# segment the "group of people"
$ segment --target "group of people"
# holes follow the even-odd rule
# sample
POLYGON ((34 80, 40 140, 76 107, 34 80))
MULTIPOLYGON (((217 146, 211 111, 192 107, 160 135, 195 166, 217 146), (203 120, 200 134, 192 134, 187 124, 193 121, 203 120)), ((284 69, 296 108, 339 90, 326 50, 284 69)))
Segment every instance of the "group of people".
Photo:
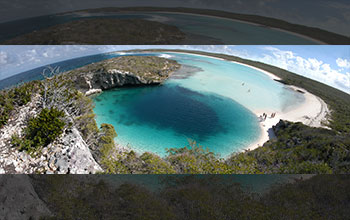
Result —
MULTIPOLYGON (((268 115, 266 113, 262 113, 264 114, 259 116, 260 121, 265 121, 268 115)), ((270 118, 274 118, 276 115, 276 113, 272 113, 270 117, 270 118)))
MULTIPOLYGON (((251 90, 249 88, 247 92, 250 93, 251 90)), ((246 84, 243 82, 242 85, 243 86, 246 84)))

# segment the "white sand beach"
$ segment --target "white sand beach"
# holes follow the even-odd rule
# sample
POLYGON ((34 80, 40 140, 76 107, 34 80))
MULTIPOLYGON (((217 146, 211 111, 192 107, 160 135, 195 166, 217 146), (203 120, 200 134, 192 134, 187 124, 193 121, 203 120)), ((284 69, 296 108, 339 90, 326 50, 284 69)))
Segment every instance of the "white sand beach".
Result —
MULTIPOLYGON (((243 150, 252 150, 262 145, 271 138, 275 138, 272 127, 278 123, 281 119, 294 122, 301 122, 306 125, 313 127, 321 127, 328 128, 323 124, 328 121, 328 117, 330 112, 328 107, 326 103, 320 98, 310 93, 304 89, 294 86, 285 86, 293 90, 303 93, 305 100, 302 104, 291 109, 285 112, 276 111, 270 110, 254 110, 253 112, 259 117, 265 113, 269 116, 264 121, 260 122, 261 131, 262 133, 260 137, 257 141, 250 145, 243 150), (271 113, 276 113, 275 117, 271 118, 271 113)), ((265 74, 271 78, 271 80, 282 80, 272 73, 256 67, 246 64, 234 61, 230 61, 259 71, 265 74)), ((226 60, 224 59, 211 56, 202 55, 191 53, 186 53, 188 54, 207 57, 223 60, 226 60)), ((173 53, 184 53, 182 52, 170 52, 173 53)))
POLYGON ((259 68, 246 64, 234 61, 230 61, 230 62, 239 64, 245 66, 246 66, 252 69, 258 70, 258 71, 262 72, 268 76, 273 80, 280 80, 282 79, 273 74, 269 72, 259 68))
MULTIPOLYGON (((193 55, 197 56, 206 57, 213 59, 221 60, 225 61, 227 60, 222 58, 211 56, 199 54, 188 52, 178 52, 168 51, 170 52, 166 52, 166 53, 185 54, 193 55)), ((202 51, 197 51, 200 52, 202 51)), ((241 64, 240 62, 239 64, 241 64)), ((244 63, 243 65, 245 65, 244 63)))
POLYGON ((328 106, 323 100, 316 96, 310 93, 303 89, 293 86, 288 86, 292 89, 297 90, 304 92, 305 101, 300 105, 292 109, 285 112, 276 112, 265 110, 257 110, 253 112, 259 117, 265 113, 269 116, 264 121, 260 122, 262 133, 258 141, 257 141, 244 150, 252 150, 262 145, 271 138, 275 138, 275 135, 272 129, 272 127, 278 123, 281 119, 294 122, 301 122, 306 125, 313 127, 321 127, 328 128, 323 124, 326 123, 330 112, 328 106), (271 118, 271 113, 276 113, 275 117, 271 118))
MULTIPOLYGON (((275 138, 272 127, 276 125, 281 119, 293 122, 301 122, 306 125, 313 127, 319 127, 328 128, 323 124, 327 122, 330 111, 326 103, 320 98, 310 93, 304 89, 294 86, 285 86, 290 89, 303 93, 305 100, 301 105, 295 107, 284 112, 270 110, 264 109, 257 110, 253 110, 254 113, 258 118, 265 113, 269 116, 264 121, 260 122, 261 134, 260 138, 256 142, 243 149, 246 150, 253 150, 262 145, 271 138, 275 138), (275 117, 271 118, 271 113, 276 113, 275 117)), ((228 61, 235 63, 257 70, 265 74, 271 78, 271 80, 282 80, 272 73, 256 67, 246 64, 234 61, 228 61)), ((174 52, 170 51, 166 53, 172 53, 189 54, 199 56, 208 57, 221 60, 227 60, 221 58, 210 56, 197 54, 189 52, 174 52)))
POLYGON ((290 31, 284 29, 273 27, 268 26, 255 23, 241 20, 237 19, 223 17, 211 15, 197 14, 193 13, 181 12, 171 12, 165 11, 161 13, 177 14, 181 14, 206 17, 211 17, 219 19, 235 21, 238 22, 252 25, 257 26, 265 27, 265 28, 277 30, 281 32, 283 32, 296 36, 309 40, 321 45, 325 45, 326 43, 317 39, 304 35, 290 31))

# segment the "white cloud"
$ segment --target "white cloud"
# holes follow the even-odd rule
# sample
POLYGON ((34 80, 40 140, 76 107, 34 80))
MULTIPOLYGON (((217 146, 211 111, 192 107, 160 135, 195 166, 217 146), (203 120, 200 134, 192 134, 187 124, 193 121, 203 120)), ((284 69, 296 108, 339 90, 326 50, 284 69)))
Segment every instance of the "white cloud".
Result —
POLYGON ((350 60, 339 58, 336 60, 337 65, 342 68, 350 68, 350 60))
MULTIPOLYGON (((265 47, 264 49, 270 52, 273 56, 266 54, 261 57, 253 56, 249 58, 256 60, 276 66, 287 70, 313 79, 324 83, 342 90, 349 93, 350 89, 350 73, 342 73, 338 70, 332 69, 331 65, 315 58, 304 58, 290 51, 284 51, 277 48, 271 47, 265 47)), ((349 61, 341 59, 337 59, 338 66, 347 67, 350 65, 349 61)))
MULTIPOLYGON (((233 55, 248 59, 254 60, 269 64, 295 73, 321 82, 349 93, 350 89, 350 73, 344 73, 340 70, 333 69, 330 64, 318 59, 314 58, 304 58, 293 52, 288 50, 282 50, 272 46, 265 46, 261 48, 267 52, 261 53, 263 54, 255 53, 253 54, 248 52, 236 49, 231 46, 220 46, 214 47, 210 45, 204 45, 206 46, 198 45, 194 46, 188 45, 183 48, 186 49, 193 49, 209 51, 209 52, 224 53, 233 55)), ((338 66, 340 61, 342 65, 350 65, 350 61, 337 59, 338 66)))
POLYGON ((2 51, 0 51, 0 64, 6 64, 8 61, 8 56, 6 52, 2 51))
POLYGON ((282 50, 271 46, 259 47, 261 52, 252 52, 248 49, 232 45, 202 45, 164 46, 120 46, 114 45, 94 46, 66 45, 64 46, 4 46, 0 48, 0 80, 9 76, 41 66, 50 64, 68 59, 100 53, 139 48, 177 48, 206 51, 211 52, 229 54, 270 64, 310 78, 319 81, 347 92, 350 92, 350 73, 346 68, 350 68, 350 60, 338 58, 335 63, 339 66, 334 70, 331 65, 319 59, 311 57, 305 58, 289 50, 282 50))

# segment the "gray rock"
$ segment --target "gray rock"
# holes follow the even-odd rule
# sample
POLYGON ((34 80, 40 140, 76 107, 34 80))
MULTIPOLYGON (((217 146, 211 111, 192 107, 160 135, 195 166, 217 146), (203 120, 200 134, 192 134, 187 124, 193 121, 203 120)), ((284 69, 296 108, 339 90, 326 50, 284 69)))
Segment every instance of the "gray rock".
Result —
POLYGON ((91 64, 73 71, 67 74, 73 75, 77 89, 88 95, 96 93, 105 90, 126 85, 142 85, 159 84, 165 81, 172 73, 180 68, 179 64, 172 60, 168 60, 163 58, 151 57, 136 57, 131 56, 125 57, 114 58, 97 63, 91 64), (147 68, 153 65, 148 65, 146 64, 155 63, 164 65, 163 69, 151 68, 147 68), (131 65, 134 70, 132 72, 125 69, 125 65, 131 65), (145 71, 140 71, 141 69, 145 71))
MULTIPOLYGON (((56 153, 56 158, 55 165, 58 169, 59 173, 67 173, 82 174, 95 173, 103 170, 99 165, 94 159, 91 153, 89 148, 85 142, 82 138, 78 130, 74 126, 70 133, 66 134, 62 139, 62 143, 61 144, 68 147, 66 149, 56 153)), ((51 159, 49 163, 51 163, 51 159)))
POLYGON ((0 219, 5 220, 13 220, 34 219, 38 219, 44 216, 51 216, 51 213, 43 201, 39 198, 32 185, 28 176, 24 175, 4 175, 0 177, 0 202, 0 219))

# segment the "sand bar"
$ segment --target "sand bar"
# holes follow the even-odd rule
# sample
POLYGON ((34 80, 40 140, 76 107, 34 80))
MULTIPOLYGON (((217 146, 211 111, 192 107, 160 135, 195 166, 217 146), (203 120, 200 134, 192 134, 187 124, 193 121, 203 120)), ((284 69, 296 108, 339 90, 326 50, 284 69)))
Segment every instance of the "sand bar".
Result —
MULTIPOLYGON (((303 103, 288 110, 284 112, 279 111, 275 111, 271 109, 267 109, 253 110, 253 112, 258 118, 265 112, 268 116, 265 121, 260 122, 261 134, 260 138, 255 142, 251 144, 243 150, 252 150, 262 145, 271 138, 275 138, 272 127, 278 123, 281 119, 294 122, 301 122, 306 125, 313 127, 319 127, 328 128, 322 123, 327 121, 327 119, 330 114, 329 108, 325 102, 320 98, 312 94, 305 90, 305 89, 290 85, 285 87, 287 87, 297 92, 302 92, 304 96, 305 100, 303 103), (272 118, 270 117, 272 113, 276 113, 275 117, 272 118)), ((173 53, 188 54, 200 56, 213 58, 227 61, 239 64, 259 71, 265 74, 271 78, 271 80, 282 80, 272 73, 256 67, 246 64, 235 61, 232 61, 212 56, 203 55, 199 54, 182 52, 164 52, 167 53, 173 53)))
MULTIPOLYGON (((276 125, 281 119, 293 122, 301 122, 306 125, 313 127, 319 127, 328 128, 323 123, 327 123, 330 111, 326 103, 320 98, 312 94, 305 90, 305 89, 290 85, 285 86, 297 92, 302 92, 304 96, 305 100, 303 103, 288 110, 284 112, 279 111, 275 111, 271 109, 263 109, 253 110, 253 113, 259 118, 265 112, 268 116, 265 121, 260 122, 261 134, 258 140, 251 144, 242 150, 252 150, 257 148, 261 146, 271 138, 275 138, 272 127, 276 125), (276 113, 275 117, 271 118, 271 113, 276 113)), ((160 53, 169 53, 188 54, 192 55, 212 58, 216 59, 223 60, 235 63, 257 70, 265 74, 271 78, 271 80, 282 80, 272 73, 256 67, 250 65, 213 56, 204 55, 188 52, 161 51, 160 53)))

